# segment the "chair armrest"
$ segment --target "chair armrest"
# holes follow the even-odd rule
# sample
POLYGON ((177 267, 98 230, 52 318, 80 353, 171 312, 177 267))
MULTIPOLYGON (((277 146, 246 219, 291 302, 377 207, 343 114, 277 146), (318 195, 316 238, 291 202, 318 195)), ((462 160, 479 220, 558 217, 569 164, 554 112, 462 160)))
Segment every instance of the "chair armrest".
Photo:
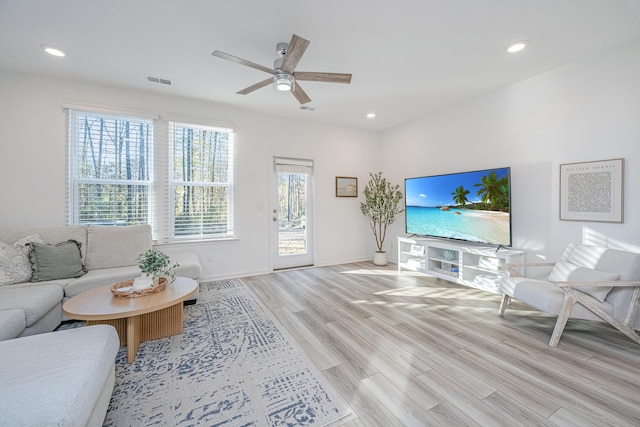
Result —
POLYGON ((503 265, 504 269, 507 271, 509 276, 522 277, 521 273, 514 268, 519 267, 536 267, 545 266, 547 267, 555 265, 555 262, 545 262, 543 263, 507 263, 503 265))
POLYGON ((508 263, 504 264, 505 268, 506 266, 519 267, 526 267, 533 266, 531 267, 542 266, 553 266, 557 263, 553 262, 545 262, 543 263, 508 263))
POLYGON ((579 287, 617 287, 640 287, 640 281, 614 281, 592 282, 586 282, 582 281, 580 282, 557 282, 556 285, 562 288, 566 287, 570 288, 579 287))

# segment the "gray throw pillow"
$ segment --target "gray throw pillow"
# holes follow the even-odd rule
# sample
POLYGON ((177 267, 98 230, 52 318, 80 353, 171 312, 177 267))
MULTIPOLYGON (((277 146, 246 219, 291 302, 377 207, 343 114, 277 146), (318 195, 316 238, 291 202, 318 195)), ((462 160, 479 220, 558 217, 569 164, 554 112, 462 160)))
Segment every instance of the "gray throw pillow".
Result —
POLYGON ((29 255, 32 265, 32 276, 31 281, 35 282, 59 279, 73 278, 83 276, 87 271, 83 265, 81 259, 80 243, 74 240, 69 240, 55 245, 35 243, 29 243, 32 249, 29 255))

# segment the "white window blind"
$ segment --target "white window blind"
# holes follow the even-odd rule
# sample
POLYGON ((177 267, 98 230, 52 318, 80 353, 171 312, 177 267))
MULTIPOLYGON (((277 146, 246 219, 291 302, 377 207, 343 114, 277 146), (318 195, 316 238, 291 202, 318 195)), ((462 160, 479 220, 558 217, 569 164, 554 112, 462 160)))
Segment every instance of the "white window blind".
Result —
POLYGON ((297 173, 305 173, 309 174, 313 173, 313 161, 309 160, 289 158, 280 157, 276 157, 274 160, 274 167, 276 172, 297 173))
POLYGON ((68 135, 69 224, 92 224, 129 225, 150 223, 150 196, 153 179, 153 120, 133 116, 131 117, 71 109, 67 109, 68 135))
POLYGON ((154 239, 160 243, 175 241, 226 238, 233 237, 233 129, 163 119, 155 115, 147 117, 137 112, 129 114, 120 110, 111 113, 104 107, 98 108, 64 105, 67 116, 69 209, 68 224, 132 225, 149 223, 152 227, 154 239))
POLYGON ((170 121, 169 126, 170 190, 169 196, 172 204, 171 233, 171 240, 233 237, 233 129, 216 127, 170 121))

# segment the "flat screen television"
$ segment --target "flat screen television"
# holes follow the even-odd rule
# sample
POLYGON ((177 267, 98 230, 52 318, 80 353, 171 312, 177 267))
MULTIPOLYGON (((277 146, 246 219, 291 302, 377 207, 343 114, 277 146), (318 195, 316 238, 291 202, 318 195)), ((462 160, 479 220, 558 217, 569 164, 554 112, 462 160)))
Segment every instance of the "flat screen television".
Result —
POLYGON ((405 178, 405 216, 406 234, 460 240, 499 246, 511 246, 512 242, 511 230, 510 167, 410 178, 405 178))

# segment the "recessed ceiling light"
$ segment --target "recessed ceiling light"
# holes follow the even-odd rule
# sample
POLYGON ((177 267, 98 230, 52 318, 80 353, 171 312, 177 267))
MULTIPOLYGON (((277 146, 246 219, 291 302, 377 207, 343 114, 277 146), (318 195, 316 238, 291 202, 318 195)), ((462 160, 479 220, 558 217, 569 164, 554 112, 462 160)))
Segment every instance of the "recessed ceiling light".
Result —
POLYGON ((527 47, 527 42, 525 41, 518 41, 509 45, 506 49, 508 53, 516 53, 521 51, 527 47))
POLYGON ((45 52, 53 56, 59 57, 63 57, 67 56, 67 52, 64 50, 60 48, 54 46, 48 45, 43 45, 45 44, 41 45, 41 49, 45 52))
POLYGON ((374 113, 370 113, 366 114, 366 117, 371 119, 372 118, 376 117, 376 114, 374 113))

